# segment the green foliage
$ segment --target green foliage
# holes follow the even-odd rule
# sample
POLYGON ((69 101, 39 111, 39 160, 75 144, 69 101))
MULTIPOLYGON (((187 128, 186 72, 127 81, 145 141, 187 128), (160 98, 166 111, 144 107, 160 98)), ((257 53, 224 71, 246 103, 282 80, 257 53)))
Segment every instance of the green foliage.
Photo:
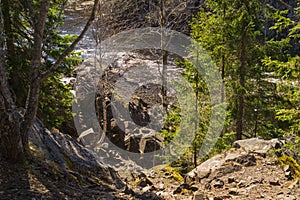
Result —
MULTIPOLYGON (((280 96, 282 101, 276 105, 276 119, 283 123, 284 126, 280 126, 280 131, 287 135, 292 134, 296 135, 300 135, 300 91, 300 82, 299 84, 300 76, 300 56, 294 56, 294 52, 290 50, 279 56, 272 54, 265 57, 261 62, 273 73, 277 80, 277 86, 276 88, 277 92, 280 96)), ((298 38, 300 34, 299 33, 300 27, 298 21, 297 23, 290 18, 286 16, 289 11, 277 11, 275 17, 275 25, 270 28, 275 31, 279 34, 283 32, 287 29, 289 33, 276 40, 272 40, 272 44, 280 44, 281 49, 287 49, 295 42, 292 38, 298 38)), ((293 44, 298 46, 300 44, 293 44)), ((281 53, 282 51, 278 52, 281 53)))
MULTIPOLYGON (((24 107, 26 103, 31 74, 31 50, 33 43, 31 35, 33 34, 33 26, 30 17, 31 15, 26 2, 21 1, 20 4, 9 4, 9 11, 11 20, 13 23, 5 26, 6 32, 11 31, 11 38, 13 46, 8 47, 7 65, 9 81, 17 104, 17 106, 24 107)), ((59 125, 64 121, 71 120, 71 98, 70 87, 64 86, 59 79, 63 76, 72 76, 75 65, 76 66, 81 62, 80 53, 72 52, 70 56, 67 57, 55 74, 51 75, 42 85, 41 90, 41 94, 39 104, 38 117, 50 128, 55 127, 59 128, 59 125)), ((54 1, 51 1, 46 23, 45 34, 45 44, 42 50, 42 57, 44 64, 42 72, 48 69, 59 57, 66 49, 76 37, 75 35, 60 35, 58 29, 59 26, 63 24, 63 18, 62 16, 64 11, 60 9, 67 2, 63 0, 58 0, 54 1)), ((33 1, 32 9, 34 17, 37 17, 41 1, 33 1)))
POLYGON ((297 164, 297 162, 293 157, 285 155, 284 155, 280 157, 279 156, 278 160, 282 166, 289 165, 291 168, 292 175, 294 179, 300 179, 300 166, 298 162, 297 164))
POLYGON ((47 127, 51 128, 54 127, 59 128, 63 122, 66 122, 72 120, 72 114, 71 110, 72 102, 72 95, 70 91, 72 89, 68 86, 64 85, 60 80, 61 76, 56 74, 50 77, 44 81, 42 85, 42 89, 40 94, 40 98, 38 114, 39 117, 47 127))

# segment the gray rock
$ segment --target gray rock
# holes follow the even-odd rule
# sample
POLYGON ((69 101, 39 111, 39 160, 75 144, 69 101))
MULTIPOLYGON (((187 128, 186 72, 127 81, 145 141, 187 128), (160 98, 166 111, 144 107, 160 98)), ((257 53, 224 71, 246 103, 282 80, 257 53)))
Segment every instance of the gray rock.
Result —
POLYGON ((51 131, 45 129, 44 125, 40 120, 36 119, 32 129, 29 134, 29 139, 36 148, 39 149, 44 159, 51 161, 56 165, 57 169, 63 176, 70 173, 74 174, 78 174, 78 178, 82 178, 81 175, 89 174, 89 178, 92 175, 113 184, 118 188, 124 187, 126 185, 121 180, 119 176, 113 169, 108 167, 102 163, 98 161, 94 155, 91 152, 75 139, 68 135, 63 134, 59 132, 51 131))
POLYGON ((232 146, 238 149, 241 149, 247 152, 252 152, 260 154, 266 154, 270 149, 275 148, 279 148, 282 146, 282 142, 279 139, 265 140, 257 138, 250 138, 252 139, 241 140, 235 141, 232 146))
POLYGON ((203 193, 198 192, 200 193, 195 193, 193 199, 194 200, 207 200, 208 199, 206 195, 203 193))
POLYGON ((185 183, 190 183, 193 181, 200 181, 207 178, 213 179, 214 178, 219 178, 227 174, 240 170, 244 167, 252 166, 256 165, 256 160, 255 154, 267 154, 268 151, 273 148, 278 148, 283 144, 279 139, 266 140, 255 138, 249 139, 236 141, 233 145, 236 149, 232 149, 228 151, 223 154, 219 154, 207 160, 194 169, 186 175, 185 179, 185 183))

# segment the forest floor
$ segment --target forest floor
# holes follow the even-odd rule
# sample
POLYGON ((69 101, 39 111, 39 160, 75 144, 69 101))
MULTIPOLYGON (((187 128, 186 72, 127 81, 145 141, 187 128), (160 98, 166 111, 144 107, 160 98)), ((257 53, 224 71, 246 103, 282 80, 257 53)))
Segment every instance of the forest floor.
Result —
POLYGON ((77 182, 68 178, 59 176, 52 171, 54 170, 48 167, 38 159, 34 158, 23 167, 19 165, 12 165, 6 162, 0 161, 0 199, 5 200, 22 199, 26 200, 43 199, 70 199, 115 200, 113 199, 134 200, 162 199, 171 200, 200 200, 198 199, 227 200, 235 199, 244 200, 262 199, 271 200, 300 200, 300 181, 287 178, 283 169, 274 158, 269 158, 258 157, 254 166, 242 167, 242 169, 227 174, 217 179, 210 180, 204 179, 189 185, 185 184, 183 178, 167 166, 158 166, 144 173, 133 173, 129 172, 120 174, 127 186, 123 188, 118 189, 108 184, 95 184, 91 182, 77 182))
POLYGON ((58 200, 65 199, 99 199, 103 200, 110 199, 129 199, 127 198, 122 198, 113 187, 106 185, 79 183, 55 175, 52 170, 44 166, 37 160, 31 160, 25 167, 20 165, 12 165, 6 162, 0 161, 0 200, 18 200, 22 199, 24 200, 31 199, 29 200, 40 199, 54 199, 58 200))

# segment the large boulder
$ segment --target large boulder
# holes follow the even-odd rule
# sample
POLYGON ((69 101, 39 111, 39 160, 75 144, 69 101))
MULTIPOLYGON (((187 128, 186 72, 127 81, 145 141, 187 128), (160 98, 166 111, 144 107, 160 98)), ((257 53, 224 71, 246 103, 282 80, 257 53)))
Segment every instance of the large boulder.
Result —
POLYGON ((266 154, 270 149, 275 148, 277 149, 281 147, 283 143, 283 142, 278 139, 265 140, 257 138, 250 138, 252 139, 240 140, 236 141, 233 143, 233 147, 239 149, 240 149, 246 152, 251 153, 266 154))

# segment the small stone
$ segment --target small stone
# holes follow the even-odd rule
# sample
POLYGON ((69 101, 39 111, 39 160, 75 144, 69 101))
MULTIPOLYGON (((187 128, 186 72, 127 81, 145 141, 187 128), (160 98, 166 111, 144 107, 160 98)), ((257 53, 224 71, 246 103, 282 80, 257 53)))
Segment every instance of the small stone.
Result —
POLYGON ((224 185, 224 181, 223 181, 219 179, 213 184, 214 188, 222 188, 224 185))
POLYGON ((154 184, 147 178, 145 177, 141 179, 137 184, 137 186, 142 187, 146 187, 147 185, 151 185, 150 186, 154 184))
POLYGON ((158 188, 160 189, 158 190, 164 190, 165 189, 164 184, 160 184, 158 188))
POLYGON ((285 194, 281 191, 276 194, 279 195, 285 194))
POLYGON ((214 197, 213 200, 223 200, 223 197, 214 197))
POLYGON ((175 191, 173 191, 173 194, 178 194, 182 192, 182 188, 181 187, 177 187, 175 191))
POLYGON ((153 186, 147 186, 143 188, 142 191, 145 192, 149 192, 155 190, 155 187, 153 186))
POLYGON ((287 171, 285 172, 285 176, 288 180, 292 180, 293 179, 291 171, 287 171))
POLYGON ((237 190, 238 189, 232 188, 230 189, 229 190, 229 194, 232 195, 238 195, 239 194, 237 190))
POLYGON ((233 177, 228 177, 228 182, 229 184, 235 182, 235 178, 233 177))
POLYGON ((193 186, 188 189, 194 192, 199 190, 198 189, 198 188, 193 186))
POLYGON ((290 165, 285 165, 283 168, 284 171, 286 172, 290 171, 290 165))
POLYGON ((279 181, 280 180, 273 181, 275 180, 271 180, 270 182, 269 180, 270 185, 275 186, 280 186, 281 185, 279 181))
POLYGON ((209 189, 210 190, 211 189, 211 185, 208 183, 205 184, 205 189, 209 189))
POLYGON ((164 167, 159 170, 162 172, 166 172, 166 167, 165 169, 164 167))
POLYGON ((202 193, 198 193, 194 194, 193 200, 207 200, 207 197, 202 193))
POLYGON ((242 180, 236 185, 240 188, 246 187, 246 181, 242 180))

